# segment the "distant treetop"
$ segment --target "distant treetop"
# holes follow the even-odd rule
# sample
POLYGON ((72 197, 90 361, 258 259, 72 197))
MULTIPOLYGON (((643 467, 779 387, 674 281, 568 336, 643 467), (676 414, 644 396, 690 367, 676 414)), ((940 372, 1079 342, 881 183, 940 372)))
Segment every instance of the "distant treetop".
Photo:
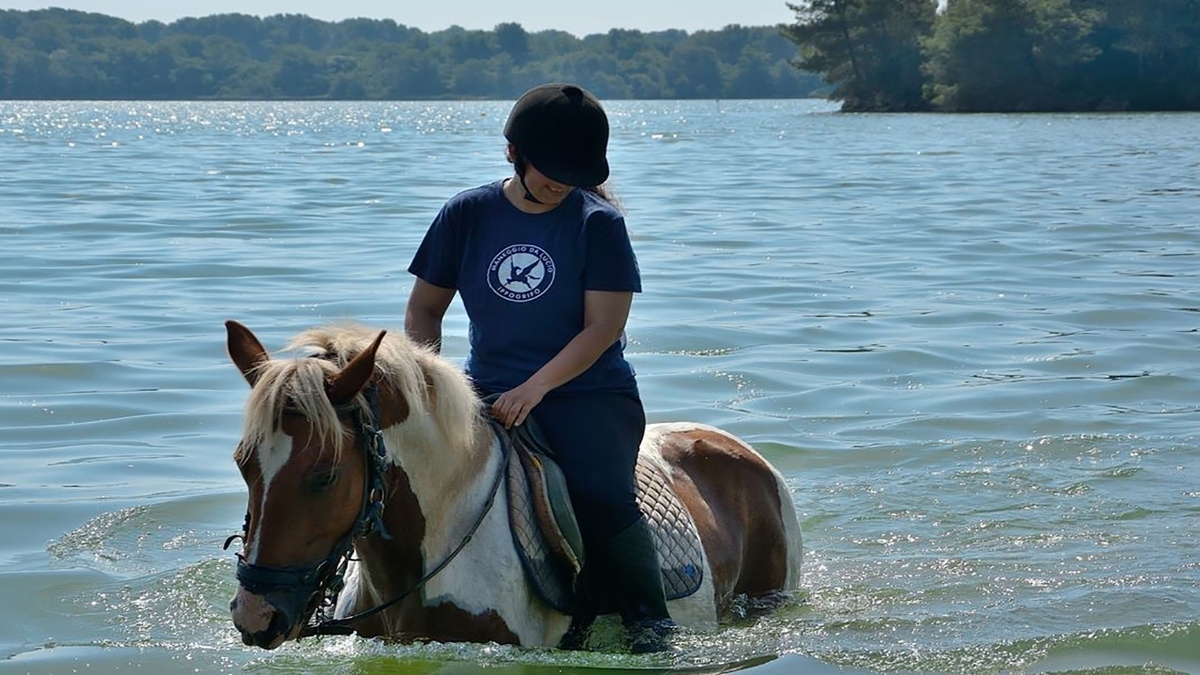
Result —
POLYGON ((237 13, 139 24, 100 14, 58 9, 32 11, 0 10, 0 98, 17 99, 512 99, 532 85, 548 81, 576 81, 605 99, 709 98, 795 98, 808 96, 822 86, 818 77, 795 69, 796 47, 774 26, 750 27, 732 25, 715 32, 615 30, 579 38, 562 31, 527 32, 519 23, 501 23, 490 31, 453 28, 430 33, 385 19, 349 19, 331 23, 292 13, 259 18, 237 13))
POLYGON ((834 99, 843 101, 843 110, 1044 111, 1119 110, 1200 110, 1200 1, 1191 0, 947 0, 939 11, 938 0, 812 0, 788 6, 796 13, 796 22, 782 30, 800 49, 799 67, 821 75, 834 99))

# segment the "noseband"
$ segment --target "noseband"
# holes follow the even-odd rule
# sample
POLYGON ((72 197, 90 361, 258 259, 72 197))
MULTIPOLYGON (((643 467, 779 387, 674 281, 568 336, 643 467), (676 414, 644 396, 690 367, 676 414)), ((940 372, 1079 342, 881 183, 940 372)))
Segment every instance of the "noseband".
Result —
MULTIPOLYGON (((378 391, 373 382, 362 391, 368 408, 365 415, 363 408, 354 401, 335 407, 337 413, 350 415, 357 444, 363 451, 364 476, 361 506, 354 525, 337 543, 323 561, 314 566, 275 567, 247 562, 241 553, 237 554, 236 578, 245 589, 255 594, 293 600, 301 596, 304 600, 302 609, 306 613, 320 607, 322 620, 331 612, 344 585, 344 578, 356 538, 376 532, 385 539, 392 539, 383 521, 384 504, 387 496, 386 478, 388 462, 381 432, 376 422, 378 418, 378 391)), ((236 539, 245 540, 248 535, 249 515, 247 511, 241 534, 228 536, 223 547, 226 551, 236 539)))
MULTIPOLYGON (((377 422, 379 418, 377 386, 372 382, 362 391, 367 403, 367 413, 353 401, 334 408, 339 414, 348 413, 351 417, 357 444, 363 449, 365 480, 359 515, 354 525, 337 543, 327 557, 314 567, 277 567, 248 563, 241 553, 237 554, 236 578, 245 589, 258 595, 280 597, 288 599, 304 598, 303 613, 319 610, 315 622, 307 622, 298 637, 321 635, 344 635, 353 633, 352 624, 380 613, 421 588, 451 562, 469 543, 492 508, 506 469, 511 442, 497 422, 488 418, 501 444, 501 460, 487 499, 476 520, 461 541, 442 561, 427 572, 410 588, 385 602, 353 615, 338 619, 332 617, 357 538, 375 533, 388 540, 392 538, 383 521, 384 504, 387 497, 386 478, 389 466, 386 448, 377 422)), ((237 539, 246 540, 250 514, 246 513, 242 533, 229 536, 222 547, 226 550, 237 539)))

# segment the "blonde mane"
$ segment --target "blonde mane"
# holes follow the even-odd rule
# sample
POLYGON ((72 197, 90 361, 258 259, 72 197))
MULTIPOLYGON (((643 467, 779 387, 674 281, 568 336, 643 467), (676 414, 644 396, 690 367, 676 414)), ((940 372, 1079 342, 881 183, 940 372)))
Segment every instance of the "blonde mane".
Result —
MULTIPOLYGON (((300 354, 293 358, 267 360, 258 367, 256 382, 246 403, 242 451, 258 447, 277 430, 283 413, 294 410, 308 419, 318 440, 340 452, 345 438, 337 413, 325 392, 325 382, 372 342, 380 331, 356 324, 339 324, 309 329, 295 336, 285 348, 300 354)), ((388 388, 408 403, 409 415, 398 427, 412 442, 431 447, 469 447, 486 427, 478 399, 467 379, 458 369, 429 349, 411 342, 400 332, 388 332, 376 355, 374 380, 382 387, 388 388)), ((366 401, 360 393, 355 403, 365 409, 366 401)))

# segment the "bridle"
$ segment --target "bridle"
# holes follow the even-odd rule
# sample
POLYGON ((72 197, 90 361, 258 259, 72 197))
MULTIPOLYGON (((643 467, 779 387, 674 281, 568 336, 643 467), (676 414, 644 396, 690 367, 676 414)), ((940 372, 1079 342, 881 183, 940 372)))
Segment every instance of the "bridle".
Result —
MULTIPOLYGON (((350 414, 357 444, 363 451, 364 475, 362 500, 356 522, 339 540, 328 555, 315 566, 297 566, 279 567, 249 563, 241 553, 237 554, 236 578, 245 589, 254 594, 291 597, 301 595, 305 598, 304 609, 306 613, 320 606, 323 614, 333 607, 342 588, 356 537, 378 532, 384 539, 391 539, 382 518, 387 494, 387 458, 381 432, 375 423, 377 417, 377 390, 373 382, 362 392, 370 412, 365 413, 362 405, 355 401, 335 407, 337 414, 350 414)), ((247 512, 241 533, 230 536, 223 545, 226 550, 237 539, 246 540, 250 516, 247 512)))
MULTIPOLYGON (((432 568, 403 593, 359 613, 338 619, 332 616, 339 595, 345 585, 345 575, 354 550, 354 540, 377 532, 385 540, 393 539, 383 521, 384 506, 388 495, 387 480, 389 461, 379 425, 378 390, 373 382, 363 389, 366 408, 354 401, 334 407, 337 413, 350 415, 357 446, 362 448, 364 467, 363 493, 358 517, 348 532, 340 538, 326 558, 314 566, 275 567, 247 562, 241 553, 237 554, 236 579, 248 591, 259 595, 293 597, 302 593, 305 600, 303 612, 312 617, 300 632, 300 638, 318 635, 343 635, 352 633, 351 624, 377 615, 420 589, 450 563, 470 541, 491 509, 505 471, 510 443, 505 434, 499 434, 502 452, 501 462, 487 499, 477 519, 461 541, 442 562, 432 568)), ((241 533, 228 536, 223 547, 226 551, 236 539, 246 540, 250 518, 247 511, 241 533)))

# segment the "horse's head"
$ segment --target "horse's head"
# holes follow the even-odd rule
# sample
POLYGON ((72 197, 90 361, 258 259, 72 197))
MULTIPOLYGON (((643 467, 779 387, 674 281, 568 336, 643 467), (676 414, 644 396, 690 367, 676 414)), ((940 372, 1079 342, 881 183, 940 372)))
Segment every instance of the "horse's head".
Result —
POLYGON ((233 620, 245 643, 271 649, 300 636, 315 610, 337 591, 354 538, 380 526, 386 461, 379 433, 373 377, 382 332, 347 361, 334 355, 274 361, 249 329, 233 321, 226 323, 230 356, 252 388, 246 411, 245 432, 235 456, 249 493, 242 548, 237 564, 238 591, 230 604, 233 620))

